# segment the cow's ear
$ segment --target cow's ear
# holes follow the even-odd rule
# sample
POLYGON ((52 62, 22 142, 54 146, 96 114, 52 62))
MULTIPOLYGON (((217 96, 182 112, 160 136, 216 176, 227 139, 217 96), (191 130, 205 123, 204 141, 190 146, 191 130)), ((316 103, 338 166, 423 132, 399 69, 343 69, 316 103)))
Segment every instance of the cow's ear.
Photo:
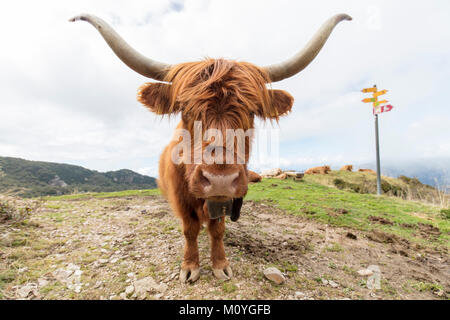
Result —
POLYGON ((294 99, 288 92, 281 90, 269 90, 270 95, 272 99, 273 114, 270 114, 271 118, 277 118, 281 116, 287 115, 291 110, 293 105, 294 99))
POLYGON ((171 89, 171 85, 166 83, 147 83, 142 85, 138 90, 137 100, 143 104, 147 108, 151 111, 157 114, 162 115, 171 114, 176 113, 180 111, 177 103, 172 101, 171 89))

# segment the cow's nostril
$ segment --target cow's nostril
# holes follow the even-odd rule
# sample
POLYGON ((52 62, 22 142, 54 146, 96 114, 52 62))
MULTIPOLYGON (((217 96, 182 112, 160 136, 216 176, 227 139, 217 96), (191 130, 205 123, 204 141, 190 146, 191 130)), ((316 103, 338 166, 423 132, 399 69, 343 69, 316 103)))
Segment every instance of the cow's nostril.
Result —
POLYGON ((210 186, 211 184, 211 183, 208 178, 207 178, 202 174, 204 173, 200 173, 200 183, 205 187, 210 186))

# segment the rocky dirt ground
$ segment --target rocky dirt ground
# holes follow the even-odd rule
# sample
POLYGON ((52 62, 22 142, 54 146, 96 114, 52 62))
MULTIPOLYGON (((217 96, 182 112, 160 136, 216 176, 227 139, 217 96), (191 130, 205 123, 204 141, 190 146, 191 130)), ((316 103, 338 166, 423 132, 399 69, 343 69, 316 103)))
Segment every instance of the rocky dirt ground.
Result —
POLYGON ((402 239, 379 232, 364 232, 330 226, 308 219, 291 215, 264 203, 245 202, 240 219, 237 223, 228 222, 225 241, 226 251, 235 276, 229 281, 219 281, 213 277, 209 255, 209 242, 206 230, 202 231, 199 238, 201 262, 201 277, 195 284, 181 284, 178 279, 183 247, 183 239, 179 222, 173 215, 166 201, 159 196, 104 199, 45 201, 26 223, 0 225, 0 298, 7 299, 447 299, 450 292, 450 266, 447 248, 425 248, 402 239), (282 272, 286 280, 280 286, 265 278, 263 271, 274 266, 282 272), (380 277, 379 289, 374 283, 374 274, 380 277))

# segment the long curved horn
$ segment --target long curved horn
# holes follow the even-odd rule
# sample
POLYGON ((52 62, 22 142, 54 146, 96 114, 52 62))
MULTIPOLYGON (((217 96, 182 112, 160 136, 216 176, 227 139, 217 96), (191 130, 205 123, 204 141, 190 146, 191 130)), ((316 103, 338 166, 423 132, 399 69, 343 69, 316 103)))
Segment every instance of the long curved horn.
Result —
POLYGON ((171 66, 167 64, 150 59, 144 56, 131 47, 114 29, 103 20, 93 15, 87 14, 81 14, 68 20, 72 22, 80 20, 89 22, 92 25, 98 30, 104 39, 118 57, 129 67, 143 76, 157 80, 163 81, 167 73, 171 66))
POLYGON ((338 14, 327 20, 303 49, 291 58, 283 62, 264 67, 272 82, 276 82, 293 76, 301 71, 309 65, 319 53, 336 25, 343 20, 353 20, 348 14, 338 14))

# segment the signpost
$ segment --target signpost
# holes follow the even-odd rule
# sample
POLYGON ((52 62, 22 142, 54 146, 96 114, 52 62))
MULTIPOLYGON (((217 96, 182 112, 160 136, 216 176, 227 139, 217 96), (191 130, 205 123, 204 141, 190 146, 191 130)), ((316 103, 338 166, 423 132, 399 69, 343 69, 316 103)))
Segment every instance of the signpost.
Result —
POLYGON ((378 91, 377 87, 375 84, 373 88, 367 88, 362 90, 363 93, 372 93, 372 98, 367 98, 361 101, 367 103, 373 103, 373 112, 375 120, 375 129, 376 151, 377 177, 377 195, 381 195, 381 176, 380 161, 379 138, 378 116, 379 114, 392 111, 393 107, 392 105, 382 105, 389 102, 386 100, 378 101, 378 97, 386 94, 389 91, 387 90, 378 91))

